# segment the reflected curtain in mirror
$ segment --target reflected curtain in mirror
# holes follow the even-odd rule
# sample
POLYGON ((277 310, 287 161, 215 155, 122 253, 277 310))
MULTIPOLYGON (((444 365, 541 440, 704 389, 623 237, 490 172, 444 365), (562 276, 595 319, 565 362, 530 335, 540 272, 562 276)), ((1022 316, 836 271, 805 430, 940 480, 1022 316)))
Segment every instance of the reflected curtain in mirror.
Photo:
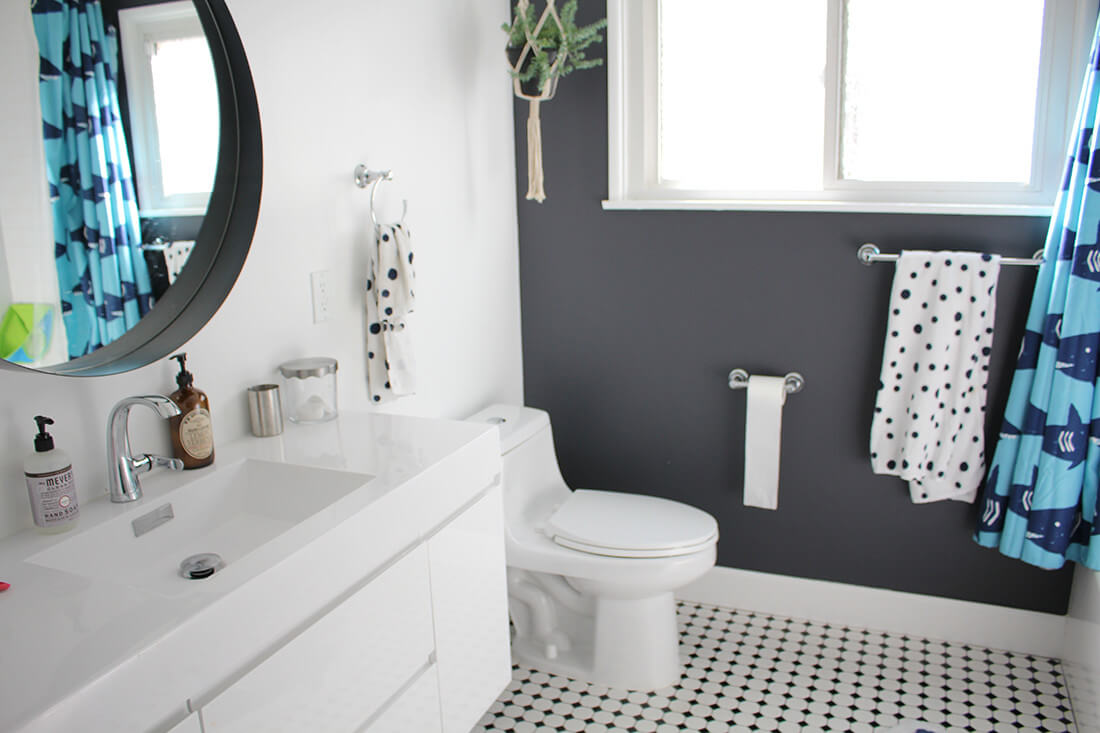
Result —
POLYGON ((116 84, 118 43, 114 29, 105 29, 100 2, 85 0, 36 0, 31 7, 40 54, 40 89, 47 174, 49 184, 59 285, 70 358, 77 358, 119 338, 153 307, 149 273, 140 249, 140 228, 132 175, 120 114, 116 84))

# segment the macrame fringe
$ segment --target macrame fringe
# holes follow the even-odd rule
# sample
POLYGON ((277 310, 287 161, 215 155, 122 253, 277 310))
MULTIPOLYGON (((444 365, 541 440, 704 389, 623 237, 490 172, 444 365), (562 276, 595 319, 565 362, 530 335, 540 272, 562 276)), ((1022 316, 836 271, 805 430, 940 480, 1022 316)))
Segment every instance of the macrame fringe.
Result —
POLYGON ((533 98, 529 103, 529 115, 527 123, 528 163, 528 190, 525 198, 541 203, 545 200, 544 179, 542 157, 541 122, 539 112, 540 100, 533 98))
MULTIPOLYGON (((518 79, 513 78, 514 90, 517 97, 529 100, 529 115, 527 123, 528 163, 528 188, 526 199, 542 203, 546 198, 543 169, 540 110, 540 101, 552 98, 556 89, 559 70, 565 62, 566 54, 562 48, 557 55, 549 70, 549 77, 544 83, 537 96, 525 94, 518 79)), ((538 37, 546 22, 554 22, 558 27, 559 33, 564 35, 564 27, 556 9, 556 0, 545 0, 546 6, 534 28, 525 28, 526 42, 512 68, 513 76, 519 74, 530 54, 539 52, 538 37)), ((518 11, 515 22, 521 17, 526 17, 526 12, 530 4, 529 0, 518 0, 518 11)))

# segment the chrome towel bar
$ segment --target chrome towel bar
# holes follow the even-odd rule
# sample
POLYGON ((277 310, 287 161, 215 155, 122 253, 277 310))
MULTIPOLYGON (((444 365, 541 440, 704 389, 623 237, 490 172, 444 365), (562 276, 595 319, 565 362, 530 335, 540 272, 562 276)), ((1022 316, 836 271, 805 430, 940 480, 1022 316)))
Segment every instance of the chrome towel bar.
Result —
MULTIPOLYGON (((861 263, 868 266, 875 262, 898 261, 899 254, 882 254, 877 245, 870 243, 865 243, 857 250, 857 257, 861 263)), ((1001 257, 1000 265, 1040 266, 1043 261, 1043 250, 1039 249, 1031 258, 1001 257)))

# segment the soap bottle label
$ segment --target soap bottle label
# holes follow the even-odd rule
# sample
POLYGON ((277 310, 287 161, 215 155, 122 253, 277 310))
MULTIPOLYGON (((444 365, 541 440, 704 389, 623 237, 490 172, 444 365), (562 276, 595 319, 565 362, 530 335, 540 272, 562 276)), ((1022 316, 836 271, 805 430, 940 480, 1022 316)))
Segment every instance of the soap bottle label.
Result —
POLYGON ((179 426, 180 443, 186 453, 193 458, 200 460, 208 458, 213 452, 212 426, 210 414, 207 410, 200 407, 192 410, 183 417, 179 426))
POLYGON ((61 470, 43 474, 25 474, 32 507, 32 513, 35 524, 40 527, 48 527, 69 522, 77 517, 79 512, 76 496, 76 489, 73 471, 71 465, 61 470))

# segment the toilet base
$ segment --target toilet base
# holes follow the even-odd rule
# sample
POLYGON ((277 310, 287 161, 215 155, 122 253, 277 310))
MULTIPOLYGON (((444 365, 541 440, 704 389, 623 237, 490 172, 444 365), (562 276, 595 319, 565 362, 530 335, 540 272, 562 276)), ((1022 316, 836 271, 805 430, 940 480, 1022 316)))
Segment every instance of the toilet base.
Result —
POLYGON ((617 689, 649 692, 679 683, 681 673, 675 602, 672 592, 668 592, 649 597, 629 599, 595 598, 594 616, 571 613, 559 608, 561 630, 569 640, 568 644, 550 645, 532 635, 517 633, 512 645, 513 661, 542 671, 617 689))
POLYGON ((593 676, 605 681, 608 686, 631 690, 653 690, 675 684, 680 680, 679 635, 676 623, 676 608, 673 594, 669 592, 648 598, 623 600, 610 598, 597 599, 594 667, 593 676))

